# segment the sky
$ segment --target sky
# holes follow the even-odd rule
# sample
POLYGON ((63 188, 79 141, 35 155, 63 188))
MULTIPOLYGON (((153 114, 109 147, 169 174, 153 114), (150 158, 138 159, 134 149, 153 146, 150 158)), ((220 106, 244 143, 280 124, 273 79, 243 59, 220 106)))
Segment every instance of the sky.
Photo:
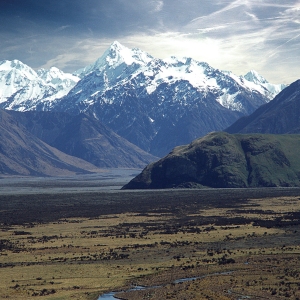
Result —
POLYGON ((131 48, 139 48, 157 58, 166 58, 170 56, 191 57, 199 61, 209 63, 212 67, 233 72, 237 75, 243 75, 254 69, 272 83, 290 83, 300 78, 300 0, 269 1, 271 0, 72 0, 0 0, 0 61, 17 59, 36 69, 55 66, 66 72, 73 72, 94 62, 114 41, 118 41, 125 46, 131 48))

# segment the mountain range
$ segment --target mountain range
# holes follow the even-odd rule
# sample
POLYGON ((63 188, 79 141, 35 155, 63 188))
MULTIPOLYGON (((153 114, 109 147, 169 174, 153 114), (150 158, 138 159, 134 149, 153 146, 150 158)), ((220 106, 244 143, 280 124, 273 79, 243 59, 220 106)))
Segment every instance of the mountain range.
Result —
POLYGON ((0 62, 0 108, 4 109, 21 111, 32 110, 35 105, 42 102, 51 103, 52 100, 62 97, 68 93, 76 84, 79 80, 78 77, 64 72, 54 67, 48 70, 42 69, 36 71, 21 62, 17 60, 10 61, 6 60, 0 62))
POLYGON ((128 49, 115 41, 104 54, 94 63, 77 71, 73 75, 64 73, 55 68, 48 70, 40 70, 36 72, 20 62, 16 61, 5 61, 0 64, 0 87, 2 91, 0 103, 1 108, 20 111, 39 111, 66 112, 73 116, 83 113, 98 120, 117 134, 146 151, 160 157, 166 154, 175 146, 188 143, 194 139, 212 131, 222 130, 241 117, 250 114, 262 105, 271 101, 285 86, 271 84, 256 72, 252 70, 244 76, 237 76, 230 72, 217 70, 203 62, 199 62, 189 58, 180 58, 172 57, 164 60, 158 59, 138 49, 128 49))

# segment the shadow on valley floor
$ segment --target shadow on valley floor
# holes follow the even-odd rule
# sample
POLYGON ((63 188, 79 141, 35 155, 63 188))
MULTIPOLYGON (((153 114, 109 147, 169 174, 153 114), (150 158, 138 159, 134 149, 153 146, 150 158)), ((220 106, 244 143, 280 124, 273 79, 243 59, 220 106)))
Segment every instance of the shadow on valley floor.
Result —
MULTIPOLYGON (((49 186, 43 186, 45 193, 39 194, 0 195, 0 223, 11 224, 21 224, 33 222, 41 223, 59 220, 60 218, 88 217, 93 218, 110 214, 129 213, 139 213, 143 214, 152 212, 163 214, 170 213, 185 222, 189 222, 189 219, 193 219, 193 222, 207 224, 215 223, 219 225, 224 225, 231 224, 231 219, 219 217, 208 217, 190 218, 186 216, 198 210, 205 210, 209 208, 225 208, 238 209, 238 207, 247 205, 249 200, 258 198, 292 196, 300 195, 300 188, 268 188, 246 189, 204 189, 198 190, 194 189, 148 190, 124 191, 118 190, 114 190, 99 192, 84 192, 74 191, 70 193, 64 191, 62 192, 54 193, 49 186)), ((238 214, 233 214, 234 223, 242 223, 246 221, 242 218, 238 217, 238 214)), ((296 213, 290 216, 291 221, 294 217, 299 217, 296 213)), ((281 222, 280 218, 272 221, 271 223, 281 222)), ((263 221, 251 220, 255 222, 261 222, 263 221)), ((248 205, 253 209, 252 204, 248 205)), ((74 186, 78 186, 75 181, 74 186)))

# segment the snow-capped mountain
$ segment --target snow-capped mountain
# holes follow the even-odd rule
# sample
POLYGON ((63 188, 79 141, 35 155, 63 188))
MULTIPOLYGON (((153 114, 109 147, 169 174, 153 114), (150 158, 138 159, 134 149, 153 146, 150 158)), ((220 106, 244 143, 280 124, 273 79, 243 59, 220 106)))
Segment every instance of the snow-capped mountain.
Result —
POLYGON ((151 61, 153 57, 137 48, 131 49, 123 46, 119 42, 115 41, 104 53, 96 62, 84 68, 77 70, 74 74, 81 78, 82 78, 91 73, 96 71, 98 74, 103 73, 108 73, 107 76, 111 79, 121 78, 120 76, 123 72, 126 67, 133 65, 136 69, 140 66, 145 64, 151 61))
MULTIPOLYGON (((153 60, 153 57, 138 49, 129 49, 123 46, 119 42, 114 42, 108 50, 93 64, 77 71, 74 74, 83 79, 69 92, 69 97, 74 97, 76 103, 72 104, 82 106, 82 103, 85 103, 84 106, 89 106, 89 102, 86 102, 87 98, 95 96, 102 91, 108 90, 122 81, 127 79, 133 74, 142 66, 153 60)), ((57 101, 60 106, 60 99, 57 101)))
MULTIPOLYGON (((78 70, 75 74, 83 79, 70 92, 67 97, 72 98, 72 102, 80 106, 80 112, 94 103, 94 98, 99 98, 99 95, 120 85, 123 85, 130 81, 133 88, 139 88, 144 87, 144 92, 149 95, 154 94, 159 87, 163 84, 171 85, 176 82, 180 81, 184 81, 188 83, 200 93, 204 93, 208 91, 212 91, 217 94, 216 101, 226 108, 248 114, 262 104, 271 100, 286 86, 282 85, 275 85, 270 83, 256 72, 252 70, 244 76, 236 76, 231 72, 218 70, 213 68, 206 63, 196 61, 190 58, 181 58, 171 57, 164 60, 156 59, 138 49, 128 49, 115 41, 108 50, 93 64, 83 69, 78 70), (265 99, 258 103, 254 100, 246 104, 240 96, 244 91, 256 98, 256 94, 265 99)), ((111 99, 106 100, 111 102, 111 99)))
POLYGON ((48 103, 57 98, 60 98, 67 94, 75 85, 80 79, 76 76, 65 73, 54 67, 49 70, 42 69, 37 71, 37 72, 28 66, 17 60, 10 61, 7 60, 0 62, 0 107, 6 109, 22 111, 31 110, 35 109, 36 105, 41 102, 45 101, 48 103))
MULTIPOLYGON (((3 108, 18 110, 48 110, 63 111, 75 114, 83 112, 90 113, 114 130, 118 134, 147 151, 159 156, 164 155, 176 145, 185 144, 211 131, 224 130, 240 117, 251 113, 260 106, 273 99, 285 86, 272 84, 252 70, 244 76, 237 76, 231 72, 214 69, 206 63, 197 61, 191 58, 179 58, 173 57, 163 60, 155 58, 137 48, 129 49, 115 41, 96 62, 70 75, 63 74, 57 69, 53 68, 48 71, 42 70, 36 72, 28 70, 17 82, 17 86, 9 84, 11 90, 0 96, 3 108)), ((5 84, 9 72, 20 72, 19 68, 6 67, 3 77, 0 65, 0 84, 5 84)), ((7 61, 4 65, 13 64, 7 61)))
MULTIPOLYGON (((138 49, 128 49, 115 41, 111 46, 95 63, 75 73, 82 78, 75 87, 65 97, 56 100, 51 109, 76 114, 83 111, 91 113, 119 134, 140 147, 156 155, 164 155, 176 145, 187 143, 196 138, 209 132, 224 129, 241 116, 250 114, 261 105, 271 100, 285 86, 271 84, 254 71, 249 72, 246 76, 237 76, 230 72, 222 71, 213 68, 206 63, 200 62, 190 58, 179 58, 173 57, 163 60, 154 58, 138 49)), ((44 104, 37 109, 46 110, 50 109, 44 104)))

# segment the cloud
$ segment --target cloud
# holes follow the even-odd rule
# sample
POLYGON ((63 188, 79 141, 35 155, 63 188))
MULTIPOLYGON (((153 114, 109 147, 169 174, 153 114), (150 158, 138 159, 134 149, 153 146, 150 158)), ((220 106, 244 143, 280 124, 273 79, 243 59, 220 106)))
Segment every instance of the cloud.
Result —
POLYGON ((159 0, 157 1, 153 1, 154 9, 153 11, 156 12, 158 12, 162 10, 164 5, 164 2, 159 0))
POLYGON ((71 27, 70 25, 65 25, 61 26, 55 30, 53 31, 55 32, 59 32, 71 27))
POLYGON ((73 71, 93 62, 116 40, 128 47, 138 47, 156 57, 163 58, 171 55, 192 57, 198 60, 207 62, 216 68, 230 70, 238 74, 243 74, 254 68, 272 82, 291 82, 299 76, 296 62, 300 60, 300 1, 296 0, 275 1, 271 0, 180 0, 151 0, 147 1, 135 0, 62 0, 53 2, 36 0, 15 0, 13 1, 0 1, 0 36, 1 42, 0 59, 19 59, 35 68, 56 66, 66 71, 73 71))

